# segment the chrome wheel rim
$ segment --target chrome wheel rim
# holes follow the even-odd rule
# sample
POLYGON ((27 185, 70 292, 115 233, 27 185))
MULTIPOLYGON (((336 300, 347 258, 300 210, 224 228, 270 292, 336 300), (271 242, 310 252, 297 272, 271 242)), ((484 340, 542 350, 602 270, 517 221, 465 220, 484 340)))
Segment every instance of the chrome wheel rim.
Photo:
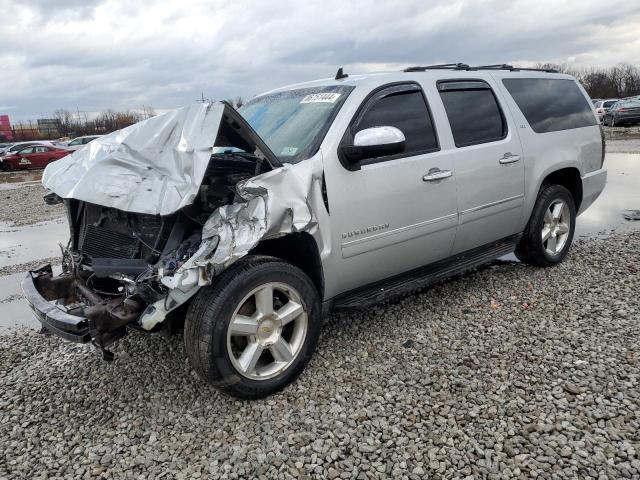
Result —
POLYGON ((234 311, 227 332, 227 351, 234 368, 244 377, 254 380, 265 380, 274 377, 286 370, 295 360, 300 353, 306 337, 308 326, 308 317, 299 293, 291 287, 281 283, 271 282, 257 287, 245 296, 234 311))
POLYGON ((543 247, 547 253, 553 256, 560 254, 564 248, 567 242, 570 233, 571 217, 569 206, 562 199, 553 201, 545 212, 543 226, 541 234, 543 247))

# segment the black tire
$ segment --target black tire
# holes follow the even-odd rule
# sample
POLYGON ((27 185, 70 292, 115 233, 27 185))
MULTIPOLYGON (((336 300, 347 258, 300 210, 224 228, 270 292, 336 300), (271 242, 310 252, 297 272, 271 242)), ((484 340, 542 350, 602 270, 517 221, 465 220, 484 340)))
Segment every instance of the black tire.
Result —
POLYGON ((242 399, 253 399, 265 397, 279 391, 295 380, 301 373, 315 351, 321 328, 321 309, 319 295, 314 285, 307 275, 294 265, 273 257, 263 256, 248 256, 238 261, 217 277, 213 285, 202 289, 190 304, 185 321, 184 336, 186 352, 193 368, 203 379, 225 393, 242 399), (302 346, 290 365, 274 377, 257 380, 245 377, 234 365, 230 357, 227 335, 233 314, 248 294, 262 285, 275 282, 292 287, 298 293, 307 317, 306 332, 302 346))
POLYGON ((575 202, 570 192, 564 186, 553 184, 546 184, 541 187, 529 221, 515 252, 516 256, 522 261, 531 265, 542 267, 547 267, 555 265, 563 261, 567 254, 572 242, 575 229, 576 213, 575 202), (550 254, 545 247, 542 236, 545 219, 545 214, 552 204, 560 200, 568 206, 570 219, 569 230, 564 246, 554 255, 550 254))

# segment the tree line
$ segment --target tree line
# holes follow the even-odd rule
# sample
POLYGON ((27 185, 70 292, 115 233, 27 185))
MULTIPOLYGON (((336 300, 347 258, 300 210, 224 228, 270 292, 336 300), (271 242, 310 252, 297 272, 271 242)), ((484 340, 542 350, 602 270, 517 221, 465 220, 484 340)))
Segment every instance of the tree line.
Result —
POLYGON ((623 63, 610 67, 585 67, 579 68, 564 64, 559 65, 557 64, 545 63, 536 65, 537 68, 552 69, 574 76, 582 85, 592 99, 621 98, 640 95, 640 70, 634 65, 623 63))
POLYGON ((75 115, 67 110, 62 109, 55 111, 53 117, 57 123, 60 136, 69 137, 110 133, 156 115, 155 111, 151 108, 145 107, 140 111, 116 111, 109 109, 100 113, 94 118, 90 119, 80 114, 75 115))

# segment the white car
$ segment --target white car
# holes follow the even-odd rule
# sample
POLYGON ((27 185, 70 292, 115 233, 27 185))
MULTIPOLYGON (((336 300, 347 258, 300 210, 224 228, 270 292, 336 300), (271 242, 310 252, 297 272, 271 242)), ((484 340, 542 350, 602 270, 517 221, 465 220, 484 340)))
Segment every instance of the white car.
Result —
POLYGON ((619 101, 618 99, 608 99, 604 100, 600 100, 594 104, 594 107, 599 120, 602 122, 605 115, 615 103, 619 101))
POLYGON ((67 150, 76 151, 97 138, 98 138, 102 135, 91 135, 89 136, 84 136, 78 137, 72 140, 66 144, 61 146, 67 150))

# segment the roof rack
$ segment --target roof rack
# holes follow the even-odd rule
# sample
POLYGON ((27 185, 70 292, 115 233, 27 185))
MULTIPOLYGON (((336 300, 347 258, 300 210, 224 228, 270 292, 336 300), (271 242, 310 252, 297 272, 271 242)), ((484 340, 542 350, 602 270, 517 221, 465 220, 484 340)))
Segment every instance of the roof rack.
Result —
POLYGON ((416 72, 428 70, 443 69, 462 70, 466 70, 470 68, 469 65, 462 63, 451 63, 447 64, 442 64, 423 66, 414 66, 404 69, 404 72, 416 72))
POLYGON ((406 68, 402 71, 407 72, 419 72, 428 70, 443 69, 473 71, 480 70, 498 70, 521 71, 536 71, 550 73, 559 73, 557 70, 549 68, 531 68, 517 67, 507 64, 497 64, 476 66, 472 66, 462 63, 452 63, 448 64, 444 64, 424 66, 414 66, 406 68))

